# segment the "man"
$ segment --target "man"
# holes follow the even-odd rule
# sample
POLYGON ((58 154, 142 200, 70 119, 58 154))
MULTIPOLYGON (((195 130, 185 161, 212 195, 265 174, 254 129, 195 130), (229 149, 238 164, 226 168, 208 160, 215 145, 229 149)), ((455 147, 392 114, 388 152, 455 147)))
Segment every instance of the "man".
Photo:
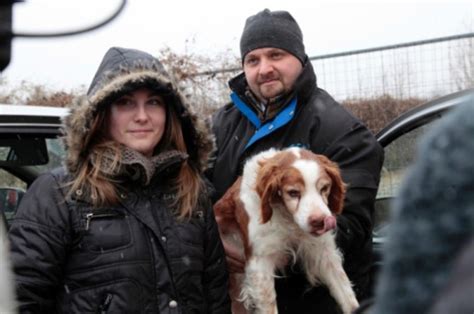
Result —
MULTIPOLYGON (((287 11, 271 11, 266 9, 247 19, 240 43, 243 73, 230 80, 229 85, 232 91, 232 102, 219 110, 213 118, 213 128, 216 138, 217 149, 215 162, 209 173, 216 190, 215 200, 220 198, 240 174, 245 160, 250 156, 272 147, 279 148, 298 146, 326 156, 339 164, 348 187, 343 214, 337 218, 337 241, 345 260, 344 266, 353 284, 359 300, 366 296, 369 283, 369 270, 371 263, 372 220, 374 203, 383 161, 383 151, 369 130, 338 103, 325 91, 317 87, 315 74, 306 54, 299 25, 287 11)), ((278 308, 281 313, 337 313, 337 305, 325 287, 311 288, 297 265, 288 269, 285 277, 276 280, 278 308)), ((243 260, 228 243, 224 243, 230 271, 243 271, 243 260)))

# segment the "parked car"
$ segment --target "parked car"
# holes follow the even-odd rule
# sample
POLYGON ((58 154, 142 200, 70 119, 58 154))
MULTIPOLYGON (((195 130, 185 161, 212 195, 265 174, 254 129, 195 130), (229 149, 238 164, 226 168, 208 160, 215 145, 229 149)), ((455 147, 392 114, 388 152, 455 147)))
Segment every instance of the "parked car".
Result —
MULTIPOLYGON (((67 115, 67 109, 61 108, 22 106, 0 105, 0 206, 8 221, 12 218, 23 193, 36 177, 42 172, 61 165, 61 158, 64 151, 59 138, 60 134, 61 118, 67 115), (10 198, 15 198, 14 206, 10 207, 6 210, 2 205, 8 203, 8 194, 16 194, 10 198)), ((385 159, 376 203, 373 239, 374 251, 373 278, 376 278, 376 274, 382 262, 382 251, 386 236, 386 232, 390 225, 390 205, 397 192, 405 171, 415 156, 415 149, 417 141, 431 126, 434 122, 442 118, 447 111, 460 104, 474 102, 474 89, 468 89, 429 102, 405 113, 390 123, 375 136, 384 148, 385 152, 385 159)))
POLYGON ((375 206, 373 240, 374 258, 372 278, 375 280, 377 272, 382 263, 382 253, 388 230, 390 226, 390 210, 392 202, 397 193, 405 172, 414 159, 416 154, 416 148, 418 141, 434 123, 440 119, 450 110, 456 106, 467 103, 474 104, 474 89, 468 89, 463 91, 457 92, 431 101, 406 112, 395 119, 375 135, 377 139, 384 148, 385 158, 381 175, 381 181, 379 187, 375 206))
POLYGON ((28 187, 40 173, 58 166, 61 164, 64 150, 60 139, 61 118, 67 114, 68 110, 64 108, 45 107, 14 105, 0 105, 0 212, 7 224, 13 216, 21 198, 28 187))

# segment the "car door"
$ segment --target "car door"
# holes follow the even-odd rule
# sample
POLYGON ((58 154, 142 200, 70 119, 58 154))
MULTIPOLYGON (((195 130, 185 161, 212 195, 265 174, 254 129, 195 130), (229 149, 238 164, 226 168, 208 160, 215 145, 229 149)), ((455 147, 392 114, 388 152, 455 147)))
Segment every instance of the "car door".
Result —
POLYGON ((383 262, 383 252, 384 244, 386 240, 387 232, 390 227, 390 219, 393 202, 403 181, 405 173, 416 157, 416 151, 419 140, 429 131, 438 120, 443 118, 452 108, 459 105, 474 102, 474 89, 469 89, 436 99, 403 114, 390 123, 376 135, 378 141, 384 148, 385 158, 381 174, 381 179, 375 205, 374 220, 373 243, 374 253, 373 276, 375 281, 379 269, 383 262))
POLYGON ((0 212, 2 219, 7 225, 14 215, 23 195, 28 187, 40 173, 61 165, 64 150, 60 138, 61 117, 68 112, 61 108, 43 108, 24 106, 10 106, 0 105, 0 212))

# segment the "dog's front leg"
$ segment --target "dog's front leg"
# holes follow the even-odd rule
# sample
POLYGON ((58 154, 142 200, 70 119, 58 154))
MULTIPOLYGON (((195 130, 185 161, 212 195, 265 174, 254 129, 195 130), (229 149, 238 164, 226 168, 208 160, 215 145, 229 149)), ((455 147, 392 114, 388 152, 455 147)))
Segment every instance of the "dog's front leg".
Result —
POLYGON ((242 287, 241 298, 245 306, 249 311, 249 313, 260 314, 277 314, 278 312, 276 304, 276 294, 274 284, 274 273, 275 265, 272 259, 266 256, 253 256, 248 260, 245 271, 245 276, 242 287))
POLYGON ((350 281, 342 266, 342 259, 334 252, 332 252, 332 256, 329 254, 323 258, 322 263, 327 265, 327 270, 321 274, 322 281, 329 289, 331 294, 336 300, 345 314, 352 313, 359 305, 354 292, 350 281))
POLYGON ((338 251, 331 250, 322 254, 321 259, 321 265, 323 265, 321 273, 321 280, 328 288, 331 294, 335 299, 341 308, 344 314, 352 313, 359 305, 354 292, 350 281, 342 266, 342 259, 338 251))
POLYGON ((305 248, 306 258, 303 259, 304 265, 306 271, 307 277, 311 284, 316 285, 319 283, 326 285, 333 297, 339 305, 344 314, 352 313, 359 305, 354 292, 350 281, 342 266, 342 257, 331 236, 325 234, 316 241, 308 242, 305 248))

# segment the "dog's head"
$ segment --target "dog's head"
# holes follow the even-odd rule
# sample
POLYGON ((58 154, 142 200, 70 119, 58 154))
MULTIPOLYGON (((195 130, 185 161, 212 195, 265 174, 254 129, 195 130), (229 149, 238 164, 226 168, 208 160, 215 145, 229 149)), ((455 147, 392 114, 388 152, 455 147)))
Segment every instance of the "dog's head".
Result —
POLYGON ((300 228, 314 235, 320 235, 336 227, 335 216, 342 211, 345 194, 345 185, 342 180, 338 166, 323 155, 318 155, 304 149, 291 148, 276 153, 267 158, 259 159, 260 166, 257 175, 256 190, 261 200, 261 222, 266 223, 271 219, 273 212, 272 208, 279 205, 289 212, 300 228))

